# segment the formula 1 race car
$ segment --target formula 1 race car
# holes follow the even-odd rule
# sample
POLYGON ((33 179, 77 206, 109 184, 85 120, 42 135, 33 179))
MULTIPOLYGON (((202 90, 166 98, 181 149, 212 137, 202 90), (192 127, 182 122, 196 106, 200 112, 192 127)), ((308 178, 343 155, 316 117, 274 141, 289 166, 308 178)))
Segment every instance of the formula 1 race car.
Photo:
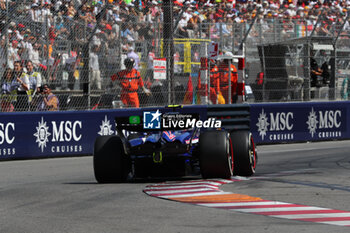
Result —
POLYGON ((229 178, 233 175, 250 176, 254 174, 257 162, 257 153, 252 136, 249 130, 249 105, 223 105, 221 106, 204 106, 190 107, 174 106, 154 109, 132 109, 126 112, 122 112, 115 117, 117 135, 105 136, 98 137, 95 142, 93 159, 95 178, 100 183, 125 182, 129 177, 137 178, 185 176, 189 174, 201 174, 203 178, 229 178))

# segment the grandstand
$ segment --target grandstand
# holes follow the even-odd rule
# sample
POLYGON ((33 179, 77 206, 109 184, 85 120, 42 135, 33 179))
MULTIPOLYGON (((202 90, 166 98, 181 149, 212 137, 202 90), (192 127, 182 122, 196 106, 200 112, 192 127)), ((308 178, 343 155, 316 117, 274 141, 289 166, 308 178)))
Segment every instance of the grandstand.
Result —
MULTIPOLYGON (((160 105, 166 103, 163 93, 167 85, 166 81, 156 82, 152 78, 151 65, 153 57, 162 57, 162 43, 164 22, 162 4, 161 0, 52 0, 0 0, 1 34, 0 53, 1 73, 8 67, 13 69, 13 62, 31 60, 36 71, 41 73, 44 83, 50 84, 54 93, 59 97, 61 110, 71 110, 121 107, 119 96, 120 88, 111 82, 110 75, 123 68, 123 62, 132 46, 140 58, 139 70, 149 88, 158 87, 151 97, 141 95, 141 106, 160 105), (91 80, 91 69, 100 70, 101 88, 91 80), (91 67, 91 54, 95 46, 99 66, 91 67)), ((335 60, 335 91, 335 99, 342 98, 341 87, 350 72, 350 60, 348 50, 350 53, 350 27, 348 15, 350 8, 350 1, 309 0, 174 0, 173 4, 174 24, 174 38, 197 40, 205 40, 218 42, 220 51, 229 51, 235 54, 245 53, 246 61, 246 83, 255 84, 258 73, 265 71, 259 54, 258 46, 312 36, 332 38, 336 51, 332 56, 335 60), (242 41, 245 46, 242 51, 242 41)), ((187 78, 191 75, 196 83, 200 62, 193 62, 189 71, 185 69, 185 60, 192 62, 195 56, 187 51, 193 48, 180 43, 175 46, 178 56, 175 65, 178 70, 180 82, 176 90, 180 96, 184 94, 187 78)), ((296 99, 280 98, 272 101, 287 101, 296 99)), ((311 79, 304 73, 301 77, 306 80, 311 79)), ((254 101, 271 101, 262 98, 254 101)), ((296 62, 295 66, 305 65, 296 62)))

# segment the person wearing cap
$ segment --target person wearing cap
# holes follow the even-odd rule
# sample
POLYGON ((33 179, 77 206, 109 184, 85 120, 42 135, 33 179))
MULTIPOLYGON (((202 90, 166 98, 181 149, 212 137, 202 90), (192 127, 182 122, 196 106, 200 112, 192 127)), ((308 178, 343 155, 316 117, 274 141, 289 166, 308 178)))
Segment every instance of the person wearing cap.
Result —
POLYGON ((40 21, 41 14, 41 10, 38 5, 38 4, 35 3, 31 5, 31 9, 29 11, 29 18, 31 22, 39 23, 40 21))
POLYGON ((87 24, 92 24, 96 23, 96 19, 95 16, 92 11, 93 11, 93 8, 89 5, 84 4, 81 10, 82 11, 78 11, 78 15, 81 20, 87 24))
POLYGON ((17 27, 18 30, 15 31, 17 40, 20 41, 22 41, 24 38, 25 30, 25 26, 22 24, 18 24, 17 27))
POLYGON ((134 67, 135 62, 133 58, 127 58, 124 60, 124 64, 126 68, 126 69, 122 70, 111 76, 111 80, 113 81, 118 80, 121 87, 122 88, 121 93, 121 100, 126 107, 134 107, 138 108, 140 106, 138 94, 137 90, 141 87, 145 94, 148 96, 150 95, 150 91, 145 87, 139 71, 137 71, 134 67))
POLYGON ((11 22, 10 21, 9 26, 11 29, 16 29, 17 27, 15 22, 11 22))
POLYGON ((140 57, 139 56, 136 52, 135 54, 134 47, 130 46, 129 45, 128 50, 127 57, 130 58, 132 58, 134 61, 135 62, 134 67, 137 70, 139 70, 140 57))
POLYGON ((185 11, 184 13, 183 11, 183 15, 185 16, 187 23, 189 20, 193 15, 193 11, 189 6, 185 11))
POLYGON ((50 10, 51 5, 47 2, 45 2, 41 10, 41 21, 42 23, 46 23, 47 21, 48 25, 46 26, 50 27, 51 25, 52 17, 51 8, 50 10), (45 20, 48 18, 48 21, 45 20))
POLYGON ((231 99, 232 103, 235 103, 237 95, 237 88, 238 76, 236 67, 232 64, 233 62, 231 56, 232 58, 232 53, 228 52, 227 52, 223 55, 223 59, 220 59, 218 67, 218 76, 220 84, 220 90, 225 100, 226 105, 227 104, 231 104, 229 102, 229 82, 230 78, 229 78, 231 75, 231 99), (231 60, 231 65, 229 68, 229 64, 231 60))
POLYGON ((192 38, 194 37, 194 33, 195 35, 198 30, 199 24, 200 23, 199 12, 195 11, 192 15, 192 17, 188 20, 187 25, 187 30, 189 33, 189 37, 192 38), (190 31, 192 32, 189 32, 190 31))
POLYGON ((59 109, 59 100, 57 96, 51 92, 51 89, 49 85, 48 84, 44 84, 40 90, 41 97, 41 101, 39 101, 39 103, 37 107, 37 111, 58 111, 59 109))

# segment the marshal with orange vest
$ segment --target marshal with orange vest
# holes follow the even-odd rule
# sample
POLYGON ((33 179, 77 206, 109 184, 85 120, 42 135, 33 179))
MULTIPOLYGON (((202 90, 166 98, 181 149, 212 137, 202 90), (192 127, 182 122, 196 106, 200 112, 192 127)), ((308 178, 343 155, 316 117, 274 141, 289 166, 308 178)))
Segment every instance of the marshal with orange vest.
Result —
MULTIPOLYGON (((244 100, 244 82, 243 77, 239 77, 237 67, 233 64, 236 57, 229 52, 225 52, 227 53, 218 56, 217 60, 218 66, 217 77, 219 80, 220 90, 225 100, 225 104, 238 103, 242 103, 244 100), (231 92, 231 94, 228 93, 231 92)), ((244 65, 241 64, 245 62, 243 58, 238 58, 238 68, 243 71, 244 65)))
POLYGON ((139 105, 140 107, 138 94, 137 92, 140 86, 142 88, 146 95, 150 95, 150 91, 149 90, 145 88, 143 81, 140 75, 140 72, 133 68, 134 64, 134 59, 130 58, 126 58, 124 62, 126 69, 118 72, 115 74, 111 76, 112 81, 118 80, 120 83, 121 88, 122 86, 121 96, 121 100, 126 107, 137 107, 138 109, 139 105))

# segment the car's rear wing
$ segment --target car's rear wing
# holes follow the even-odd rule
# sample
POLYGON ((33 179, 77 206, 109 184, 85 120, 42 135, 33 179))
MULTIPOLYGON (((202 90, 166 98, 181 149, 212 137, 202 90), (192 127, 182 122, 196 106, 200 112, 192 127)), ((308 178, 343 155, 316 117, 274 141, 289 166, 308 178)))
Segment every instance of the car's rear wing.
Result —
POLYGON ((207 118, 214 118, 221 121, 222 123, 222 128, 224 128, 230 130, 250 130, 250 106, 247 104, 231 104, 229 105, 208 105, 207 108, 207 118))
POLYGON ((247 104, 233 104, 229 105, 200 105, 178 106, 180 105, 154 108, 121 109, 119 113, 115 118, 116 127, 117 131, 128 130, 126 131, 141 132, 154 131, 175 130, 179 130, 193 128, 223 128, 229 130, 250 130, 250 106, 247 104))

